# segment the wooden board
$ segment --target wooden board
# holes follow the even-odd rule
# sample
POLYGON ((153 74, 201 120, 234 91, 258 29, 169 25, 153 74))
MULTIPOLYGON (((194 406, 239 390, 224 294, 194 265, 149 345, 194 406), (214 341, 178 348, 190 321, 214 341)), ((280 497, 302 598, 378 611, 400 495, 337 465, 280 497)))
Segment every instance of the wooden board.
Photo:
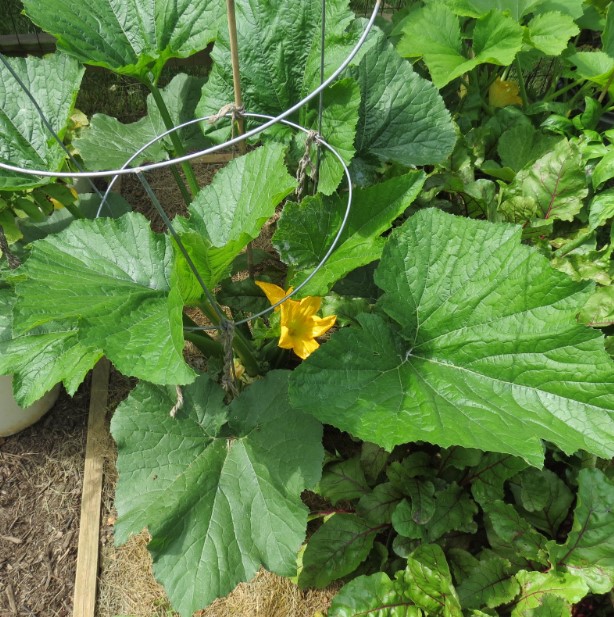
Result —
POLYGON ((108 435, 105 423, 107 406, 110 363, 104 357, 94 369, 92 376, 83 485, 76 573, 73 606, 73 617, 94 617, 98 566, 100 517, 101 511, 101 499, 104 459, 108 444, 108 435))

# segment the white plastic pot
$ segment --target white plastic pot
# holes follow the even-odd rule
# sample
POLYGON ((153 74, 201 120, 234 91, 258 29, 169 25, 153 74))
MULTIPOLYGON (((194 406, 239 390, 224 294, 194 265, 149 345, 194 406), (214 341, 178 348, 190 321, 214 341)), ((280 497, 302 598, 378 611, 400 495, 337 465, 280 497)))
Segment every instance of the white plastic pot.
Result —
POLYGON ((16 433, 24 429, 38 421, 41 417, 51 409, 58 398, 60 389, 59 385, 48 392, 39 400, 32 405, 24 409, 18 406, 13 396, 12 389, 12 376, 0 376, 0 437, 8 436, 16 433))

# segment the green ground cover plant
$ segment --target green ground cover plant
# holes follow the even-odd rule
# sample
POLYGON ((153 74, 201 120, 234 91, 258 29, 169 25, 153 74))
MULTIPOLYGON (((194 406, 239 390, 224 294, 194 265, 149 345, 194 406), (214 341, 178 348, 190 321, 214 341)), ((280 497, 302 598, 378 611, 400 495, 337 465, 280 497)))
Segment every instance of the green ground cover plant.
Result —
MULTIPOLYGON (((614 58, 614 16, 608 2, 435 0, 411 3, 374 29, 346 72, 325 91, 321 117, 315 100, 291 118, 333 145, 353 177, 353 201, 348 214, 344 166, 311 135, 282 126, 250 140, 246 153, 234 159, 202 189, 188 161, 176 175, 188 208, 167 233, 153 233, 146 218, 117 201, 115 216, 93 218, 100 197, 84 196, 63 210, 31 213, 15 199, 33 201, 56 185, 51 180, 2 169, 0 222, 22 264, 14 269, 4 253, 0 299, 0 373, 13 373, 16 399, 27 405, 60 381, 71 394, 102 355, 139 383, 115 413, 111 428, 118 447, 117 542, 148 527, 155 573, 179 614, 189 616, 264 568, 310 587, 346 582, 329 609, 329 617, 504 615, 535 617, 580 615, 586 601, 606 611, 614 582, 613 503, 614 416, 612 238, 614 168, 609 124, 614 58), (256 276, 233 276, 246 268, 246 249, 272 217, 278 218, 272 241, 278 260, 262 250, 248 253, 256 276), (184 358, 186 340, 201 350, 207 370, 198 373, 184 358), (297 294, 266 314, 259 314, 304 282, 297 294), (14 215, 31 217, 21 239, 14 215), (338 241, 322 267, 312 275, 338 234, 338 241)), ((26 12, 35 23, 58 38, 58 52, 43 59, 10 60, 0 66, 0 162, 59 173, 76 170, 21 90, 17 75, 88 171, 116 168, 166 130, 200 115, 215 120, 182 128, 147 147, 131 165, 159 162, 228 139, 231 121, 215 117, 234 100, 230 38, 220 2, 159 1, 153 14, 137 1, 119 15, 115 3, 105 0, 86 15, 66 0, 24 0, 26 12), (129 123, 99 112, 77 130, 70 124, 84 63, 138 80, 149 93, 144 117, 129 123), (163 87, 158 83, 169 58, 193 55, 213 42, 212 69, 207 77, 179 74, 163 87)), ((276 116, 320 84, 322 7, 320 0, 239 1, 236 10, 243 101, 248 112, 276 116)), ((330 75, 354 46, 365 26, 344 0, 326 2, 324 76, 330 75)))

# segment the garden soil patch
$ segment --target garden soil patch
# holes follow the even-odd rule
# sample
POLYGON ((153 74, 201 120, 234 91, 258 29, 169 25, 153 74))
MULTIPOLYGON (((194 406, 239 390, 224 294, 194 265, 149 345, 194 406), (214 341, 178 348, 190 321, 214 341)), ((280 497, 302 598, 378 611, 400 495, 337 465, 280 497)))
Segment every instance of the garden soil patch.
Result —
POLYGON ((14 436, 0 439, 0 617, 67 617, 71 615, 76 561, 89 390, 89 378, 72 399, 63 392, 51 412, 35 425, 14 436))

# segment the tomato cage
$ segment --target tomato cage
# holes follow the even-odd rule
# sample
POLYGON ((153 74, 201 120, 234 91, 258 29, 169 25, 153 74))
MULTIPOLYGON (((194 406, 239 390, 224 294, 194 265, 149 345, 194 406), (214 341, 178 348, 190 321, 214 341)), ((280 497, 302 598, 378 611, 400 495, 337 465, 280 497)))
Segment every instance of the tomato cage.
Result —
POLYGON ((324 265, 336 247, 345 229, 352 205, 352 181, 349 169, 339 152, 321 136, 324 90, 336 80, 354 59, 363 45, 382 6, 382 0, 377 0, 358 40, 346 57, 328 78, 324 78, 325 39, 326 31, 326 0, 322 0, 322 11, 320 85, 296 103, 276 116, 246 111, 242 109, 238 73, 238 56, 236 48, 236 26, 234 22, 234 9, 228 11, 229 25, 233 57, 233 73, 235 89, 235 104, 226 105, 216 116, 204 116, 187 121, 161 133, 137 150, 117 169, 86 171, 65 146, 32 94, 5 58, 0 53, 0 60, 9 71, 32 103, 49 133, 64 151, 76 171, 62 172, 28 168, 0 162, 0 169, 16 173, 45 178, 85 179, 101 200, 96 214, 96 218, 101 216, 105 206, 109 206, 111 192, 120 177, 128 175, 136 176, 171 234, 203 292, 216 311, 219 320, 219 324, 188 327, 187 330, 222 330, 244 324, 274 311, 279 305, 300 292, 324 265), (235 322, 230 319, 219 307, 213 296, 212 290, 208 288, 159 200, 144 174, 150 171, 187 163, 195 159, 237 146, 244 146, 248 141, 278 124, 306 135, 306 158, 313 144, 317 149, 316 177, 319 166, 321 149, 328 151, 341 166, 346 185, 346 207, 338 230, 323 257, 306 278, 282 298, 267 308, 235 322), (245 118, 260 123, 224 141, 203 149, 162 161, 131 167, 134 161, 149 148, 166 137, 173 139, 178 131, 201 123, 229 119, 234 123, 245 118), (315 97, 319 97, 318 114, 318 130, 314 131, 287 119, 315 97), (110 179, 104 195, 93 182, 97 177, 110 179))

